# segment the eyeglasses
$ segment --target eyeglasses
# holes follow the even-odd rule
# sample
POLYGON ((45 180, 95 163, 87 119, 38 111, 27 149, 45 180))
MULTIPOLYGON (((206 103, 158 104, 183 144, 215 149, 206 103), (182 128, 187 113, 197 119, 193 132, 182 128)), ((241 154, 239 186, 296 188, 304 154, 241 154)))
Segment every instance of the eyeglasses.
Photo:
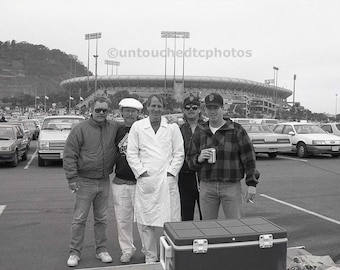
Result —
POLYGON ((97 113, 102 113, 100 112, 106 113, 108 109, 98 108, 97 108, 93 110, 97 113))
POLYGON ((192 105, 194 106, 187 105, 183 108, 186 110, 190 110, 191 109, 195 111, 198 110, 198 106, 192 105))

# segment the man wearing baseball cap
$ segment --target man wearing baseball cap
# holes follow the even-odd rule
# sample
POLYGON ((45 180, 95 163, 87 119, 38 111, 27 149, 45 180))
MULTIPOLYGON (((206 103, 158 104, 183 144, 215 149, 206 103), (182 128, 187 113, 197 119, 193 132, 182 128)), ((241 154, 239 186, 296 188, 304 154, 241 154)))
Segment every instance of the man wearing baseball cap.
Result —
MULTIPOLYGON (((199 201, 199 194, 198 187, 199 183, 196 171, 190 170, 186 161, 184 163, 179 173, 179 177, 178 182, 180 195, 181 205, 181 213, 182 221, 194 220, 195 206, 197 202, 197 206, 199 213, 199 218, 202 219, 199 201)), ((185 98, 183 104, 183 113, 185 122, 180 128, 183 137, 185 153, 187 152, 189 147, 190 141, 195 130, 199 128, 199 125, 203 123, 203 121, 201 118, 201 111, 200 102, 198 98, 191 95, 185 98)))
POLYGON ((224 213, 226 219, 231 218, 239 218, 243 217, 243 209, 242 204, 243 198, 240 180, 244 178, 247 186, 246 201, 252 203, 256 193, 256 186, 258 182, 259 174, 256 168, 256 159, 250 138, 247 133, 240 124, 232 122, 230 119, 223 119, 223 108, 224 104, 222 96, 216 93, 212 93, 206 96, 205 101, 206 111, 209 121, 193 134, 192 140, 187 155, 187 161, 190 169, 194 170, 198 170, 200 181, 200 203, 202 212, 203 220, 213 219, 217 219, 220 205, 222 205, 224 213))
POLYGON ((128 140, 128 134, 132 125, 137 119, 139 113, 143 106, 139 101, 133 98, 124 98, 119 103, 120 111, 124 121, 124 126, 118 129, 115 141, 118 148, 118 152, 115 170, 115 177, 112 182, 113 199, 113 203, 117 224, 119 242, 122 253, 120 260, 123 263, 129 263, 136 250, 134 243, 133 236, 134 203, 136 183, 136 180, 132 171, 126 160, 126 155, 128 140))

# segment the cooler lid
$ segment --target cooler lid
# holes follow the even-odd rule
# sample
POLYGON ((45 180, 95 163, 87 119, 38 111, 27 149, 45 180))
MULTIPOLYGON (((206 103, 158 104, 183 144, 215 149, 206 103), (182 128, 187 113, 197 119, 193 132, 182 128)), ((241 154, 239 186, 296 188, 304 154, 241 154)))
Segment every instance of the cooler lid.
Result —
POLYGON ((274 239, 287 238, 287 232, 280 227, 262 217, 256 217, 254 218, 233 219, 223 220, 188 221, 178 222, 168 222, 164 224, 164 231, 174 244, 179 246, 188 245, 192 245, 194 239, 208 239, 209 244, 242 242, 247 241, 258 241, 260 235, 267 234, 272 234, 274 239))

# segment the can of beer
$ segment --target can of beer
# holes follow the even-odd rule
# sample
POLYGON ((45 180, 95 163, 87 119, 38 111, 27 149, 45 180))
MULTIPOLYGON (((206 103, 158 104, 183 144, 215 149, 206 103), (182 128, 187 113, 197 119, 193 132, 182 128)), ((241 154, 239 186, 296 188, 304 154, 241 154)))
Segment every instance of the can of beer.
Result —
POLYGON ((208 149, 210 150, 212 154, 208 160, 209 161, 207 162, 212 164, 216 162, 216 150, 217 149, 213 148, 208 149))

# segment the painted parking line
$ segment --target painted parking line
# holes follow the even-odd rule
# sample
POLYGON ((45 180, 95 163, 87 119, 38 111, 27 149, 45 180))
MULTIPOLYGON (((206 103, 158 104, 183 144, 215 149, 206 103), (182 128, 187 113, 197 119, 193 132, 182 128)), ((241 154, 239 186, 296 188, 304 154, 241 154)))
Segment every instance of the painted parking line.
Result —
POLYGON ((264 194, 260 194, 260 196, 261 196, 274 201, 285 205, 290 207, 315 216, 325 220, 329 221, 338 225, 340 225, 340 221, 333 219, 317 213, 292 204, 288 203, 283 201, 269 196, 264 194))
POLYGON ((281 159, 293 160, 294 161, 308 162, 308 160, 299 158, 294 158, 281 155, 278 157, 281 159))
POLYGON ((38 149, 36 149, 36 150, 29 161, 24 168, 24 169, 28 169, 30 165, 35 157, 37 153, 38 149))
POLYGON ((0 217, 1 215, 4 211, 6 207, 6 205, 0 205, 0 217))

